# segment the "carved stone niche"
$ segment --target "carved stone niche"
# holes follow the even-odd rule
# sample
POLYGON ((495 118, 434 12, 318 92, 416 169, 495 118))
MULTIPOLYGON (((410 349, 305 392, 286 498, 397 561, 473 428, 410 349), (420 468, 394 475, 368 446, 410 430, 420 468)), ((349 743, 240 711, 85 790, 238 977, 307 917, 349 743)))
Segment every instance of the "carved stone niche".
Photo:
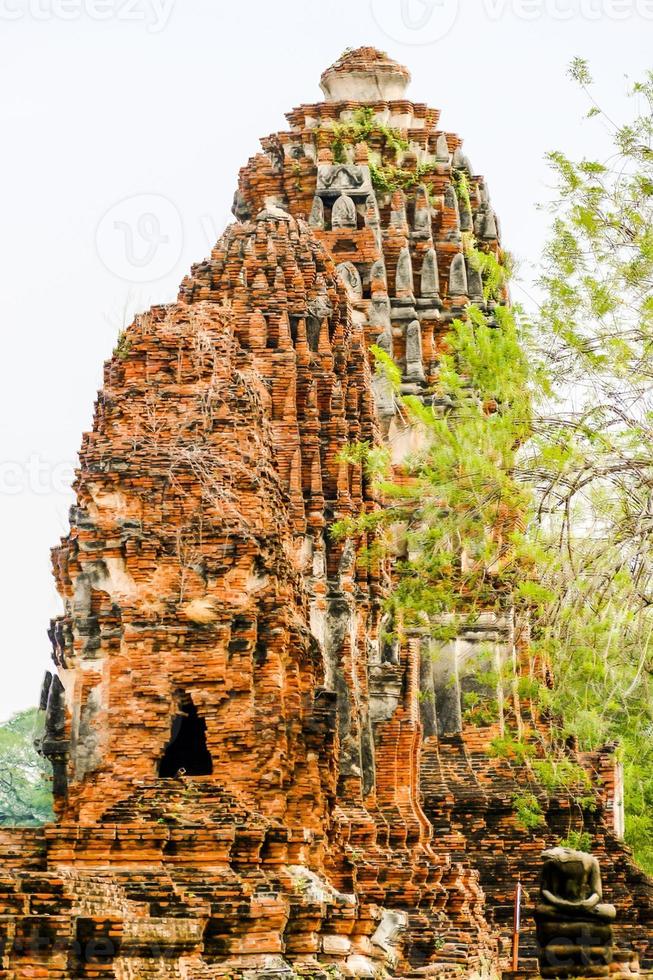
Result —
POLYGON ((351 197, 358 197, 365 198, 373 192, 369 166, 346 163, 340 164, 318 164, 316 193, 321 197, 335 197, 344 192, 351 197))
MULTIPOLYGON (((509 625, 492 614, 488 613, 482 615, 476 623, 460 627, 457 637, 447 641, 431 639, 423 642, 420 682, 426 705, 433 702, 433 710, 429 706, 422 714, 422 720, 429 731, 436 723, 438 736, 445 737, 459 733, 463 726, 463 714, 469 699, 466 695, 472 695, 489 704, 496 703, 497 711, 501 713, 500 685, 486 681, 488 675, 500 675, 502 665, 508 655, 508 643, 509 625)), ((445 616, 440 625, 455 625, 455 620, 445 616)))
POLYGON ((370 722, 374 725, 381 724, 391 719, 393 715, 402 702, 402 670, 400 666, 388 663, 370 664, 368 676, 370 722))
POLYGON ((332 209, 331 222, 333 229, 342 228, 356 229, 357 225, 357 213, 355 203, 349 195, 342 193, 335 202, 332 209))

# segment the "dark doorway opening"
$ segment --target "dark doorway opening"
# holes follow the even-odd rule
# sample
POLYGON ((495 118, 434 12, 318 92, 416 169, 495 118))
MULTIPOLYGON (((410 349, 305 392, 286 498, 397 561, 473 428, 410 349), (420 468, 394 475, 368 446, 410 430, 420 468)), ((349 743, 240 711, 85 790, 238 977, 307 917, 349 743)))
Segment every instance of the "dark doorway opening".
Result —
POLYGON ((159 766, 159 776, 165 778, 176 777, 182 769, 185 774, 191 776, 211 775, 213 771, 212 760, 206 744, 206 722, 199 715, 190 695, 183 695, 179 701, 179 712, 173 720, 170 740, 159 766))

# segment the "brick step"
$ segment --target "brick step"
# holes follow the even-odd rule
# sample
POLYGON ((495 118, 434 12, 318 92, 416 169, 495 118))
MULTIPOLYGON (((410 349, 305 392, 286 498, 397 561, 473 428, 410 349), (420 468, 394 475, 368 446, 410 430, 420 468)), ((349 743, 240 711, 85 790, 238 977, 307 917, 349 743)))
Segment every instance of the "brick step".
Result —
POLYGON ((0 868, 14 870, 45 870, 46 862, 46 841, 43 828, 17 828, 0 830, 0 868))

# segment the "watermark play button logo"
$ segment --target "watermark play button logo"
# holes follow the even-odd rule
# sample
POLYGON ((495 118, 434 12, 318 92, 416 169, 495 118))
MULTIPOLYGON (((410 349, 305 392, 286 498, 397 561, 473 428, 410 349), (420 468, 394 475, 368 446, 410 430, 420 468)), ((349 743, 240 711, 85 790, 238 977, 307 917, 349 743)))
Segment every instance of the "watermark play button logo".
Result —
POLYGON ((460 0, 371 0, 371 13, 379 28, 391 39, 405 45, 427 45, 443 39, 455 25, 460 10, 460 0))
POLYGON ((98 225, 96 235, 97 254, 107 269, 117 276, 129 282, 140 283, 157 280, 169 274, 180 259, 183 245, 183 229, 181 216, 176 206, 164 196, 155 194, 140 194, 125 199, 113 205, 105 214, 98 225))

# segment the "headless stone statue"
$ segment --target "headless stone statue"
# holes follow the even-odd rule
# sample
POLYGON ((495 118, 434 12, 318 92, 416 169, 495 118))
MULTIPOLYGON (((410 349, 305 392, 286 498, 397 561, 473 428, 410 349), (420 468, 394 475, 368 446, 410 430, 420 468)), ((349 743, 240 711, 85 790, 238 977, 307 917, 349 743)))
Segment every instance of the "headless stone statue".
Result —
POLYGON ((566 917, 580 917, 591 916, 611 920, 615 918, 616 912, 614 906, 602 903, 603 896, 600 869, 598 861, 593 855, 563 847, 557 847, 543 852, 544 865, 541 880, 541 901, 538 907, 538 911, 566 917))
POLYGON ((357 228, 357 217, 355 204, 351 197, 343 193, 334 203, 332 213, 332 228, 357 228))
POLYGON ((541 876, 540 900, 535 909, 540 973, 541 977, 559 980, 578 976, 609 977, 614 954, 612 923, 616 915, 615 907, 602 902, 603 896, 600 869, 597 859, 590 854, 563 847, 557 847, 546 851, 542 855, 544 863, 541 876))

